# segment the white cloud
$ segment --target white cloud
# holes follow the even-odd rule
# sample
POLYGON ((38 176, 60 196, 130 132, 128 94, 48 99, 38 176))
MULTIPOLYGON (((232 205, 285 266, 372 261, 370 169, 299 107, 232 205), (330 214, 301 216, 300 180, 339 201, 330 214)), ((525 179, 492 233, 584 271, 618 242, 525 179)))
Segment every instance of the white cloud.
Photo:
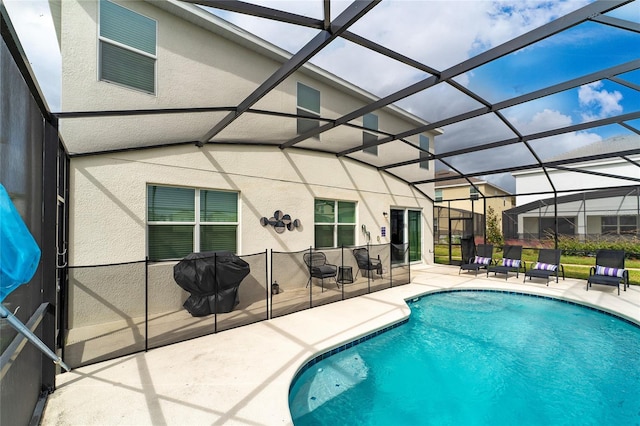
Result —
MULTIPOLYGON (((537 0, 487 1, 424 1, 390 0, 378 4, 349 30, 399 53, 419 61, 440 71, 460 63, 479 51, 489 49, 585 4, 587 0, 564 2, 541 2, 537 0)), ((427 76, 421 72, 369 53, 364 49, 341 40, 312 59, 315 64, 375 94, 382 96, 427 76)), ((285 49, 294 52, 305 44, 312 36, 308 29, 298 29, 293 26, 237 14, 225 14, 226 19, 285 49)), ((320 19, 322 12, 317 6, 320 2, 306 1, 256 1, 256 3, 320 19)), ((332 13, 334 17, 349 4, 344 2, 332 3, 332 13)), ((469 76, 461 76, 462 82, 469 76)))
POLYGON ((15 28, 28 60, 36 76, 39 85, 51 110, 59 110, 60 106, 61 66, 60 52, 47 0, 4 0, 8 14, 15 28))
POLYGON ((510 120, 516 127, 522 133, 526 135, 548 130, 551 129, 565 127, 572 124, 572 119, 570 116, 563 114, 559 111, 548 109, 544 109, 544 110, 533 113, 529 121, 525 121, 515 118, 510 118, 510 120))
POLYGON ((610 92, 602 88, 603 84, 601 81, 596 82, 581 86, 578 92, 579 102, 581 107, 590 109, 581 114, 583 121, 585 122, 608 117, 612 115, 620 114, 623 110, 623 106, 619 104, 623 97, 621 93, 617 91, 610 92))

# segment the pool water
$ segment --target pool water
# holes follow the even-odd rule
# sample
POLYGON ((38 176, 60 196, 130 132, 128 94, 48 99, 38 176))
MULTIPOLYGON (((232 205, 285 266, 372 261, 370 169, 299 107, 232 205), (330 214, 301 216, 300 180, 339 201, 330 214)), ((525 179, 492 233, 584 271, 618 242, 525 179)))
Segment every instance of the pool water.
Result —
POLYGON ((320 361, 305 370, 292 384, 289 400, 294 425, 605 425, 640 425, 640 328, 613 316, 575 305, 553 300, 510 293, 461 291, 428 295, 411 304, 412 315, 407 323, 320 361))

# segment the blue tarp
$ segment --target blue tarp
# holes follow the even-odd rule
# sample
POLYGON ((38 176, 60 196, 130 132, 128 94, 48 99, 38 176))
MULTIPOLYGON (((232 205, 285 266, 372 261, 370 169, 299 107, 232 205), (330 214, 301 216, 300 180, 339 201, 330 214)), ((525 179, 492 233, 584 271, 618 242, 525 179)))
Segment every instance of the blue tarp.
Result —
POLYGON ((21 217, 3 185, 0 184, 0 302, 17 287, 31 280, 39 264, 41 253, 40 249, 21 217))

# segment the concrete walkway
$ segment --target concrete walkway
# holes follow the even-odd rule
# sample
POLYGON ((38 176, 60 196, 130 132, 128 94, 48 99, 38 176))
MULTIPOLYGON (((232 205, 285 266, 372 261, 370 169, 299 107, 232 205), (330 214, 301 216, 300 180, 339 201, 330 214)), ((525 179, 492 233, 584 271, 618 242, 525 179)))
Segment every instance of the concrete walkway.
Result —
POLYGON ((522 282, 522 278, 487 277, 481 272, 476 279, 473 273, 458 274, 458 267, 435 265, 412 268, 412 283, 402 286, 180 343, 80 368, 57 376, 57 390, 48 399, 42 425, 268 425, 291 424, 288 403, 289 386, 298 369, 317 354, 404 319, 411 313, 404 301, 420 295, 445 289, 497 289, 544 295, 577 302, 612 312, 640 325, 640 287, 633 286, 618 296, 614 287, 594 286, 587 293, 584 280, 566 280, 559 283, 551 282, 548 287, 540 280, 522 282))

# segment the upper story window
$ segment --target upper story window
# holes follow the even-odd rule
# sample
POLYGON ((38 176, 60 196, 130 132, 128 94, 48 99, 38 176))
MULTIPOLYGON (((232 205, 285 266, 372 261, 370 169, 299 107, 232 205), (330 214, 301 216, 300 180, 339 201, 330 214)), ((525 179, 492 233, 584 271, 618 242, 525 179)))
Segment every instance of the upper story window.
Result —
POLYGON ((99 34, 99 80, 111 82, 153 94, 155 90, 156 40, 157 22, 154 20, 107 0, 100 0, 99 34))
MULTIPOLYGON (((320 92, 317 90, 298 82, 297 85, 297 114, 303 116, 320 118, 320 92)), ((297 118, 297 134, 304 134, 308 132, 319 128, 319 121, 316 119, 311 119, 297 118)), ((319 135, 315 135, 315 139, 319 139, 319 135)))
MULTIPOLYGON (((420 168, 429 170, 429 156, 428 152, 420 151, 420 160, 425 160, 418 163, 420 164, 420 168)), ((428 137, 424 135, 420 135, 419 139, 420 147, 421 148, 426 151, 429 151, 430 143, 429 139, 428 137)))
POLYGON ((435 192, 435 201, 438 202, 442 202, 443 198, 443 190, 441 189, 436 189, 435 192))
POLYGON ((315 237, 315 248, 326 248, 346 246, 351 246, 355 245, 356 214, 356 202, 316 199, 314 207, 315 237))
POLYGON ((232 192, 176 187, 149 185, 147 189, 147 223, 148 255, 151 260, 173 259, 182 258, 193 252, 225 250, 237 253, 238 203, 238 193, 232 192))
MULTIPOLYGON (((363 116, 363 128, 376 131, 378 130, 378 116, 370 113, 363 116)), ((363 131, 363 145, 366 145, 368 143, 377 141, 378 137, 376 133, 366 132, 368 131, 363 131)), ((363 151, 378 156, 378 145, 373 146, 364 148, 363 151)))
POLYGON ((474 200, 477 200, 479 197, 479 192, 476 187, 470 186, 470 198, 474 200))

